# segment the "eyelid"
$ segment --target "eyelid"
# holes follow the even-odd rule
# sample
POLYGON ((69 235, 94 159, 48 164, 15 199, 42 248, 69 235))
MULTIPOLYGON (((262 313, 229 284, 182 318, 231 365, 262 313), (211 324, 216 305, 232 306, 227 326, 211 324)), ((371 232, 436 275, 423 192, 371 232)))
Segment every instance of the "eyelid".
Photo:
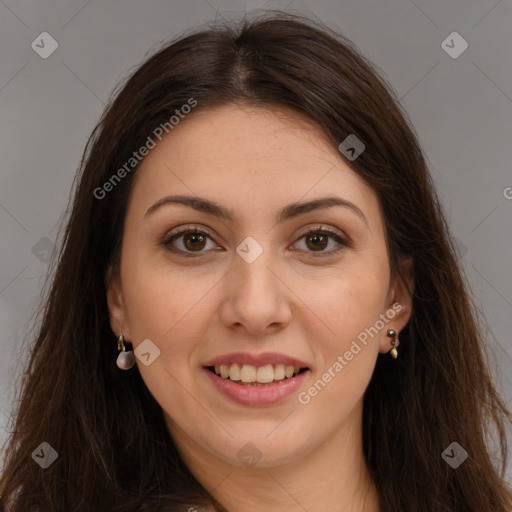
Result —
POLYGON ((192 232, 196 232, 200 234, 204 233, 208 235, 212 239, 217 235, 214 235, 213 231, 206 227, 202 225, 198 224, 185 224, 172 229, 164 236, 163 242, 166 243, 175 236, 186 234, 192 232))
POLYGON ((321 223, 317 224, 318 225, 309 226, 302 231, 296 236, 300 238, 311 233, 322 232, 327 232, 328 234, 335 235, 343 239, 348 243, 350 242, 350 238, 341 230, 321 223))

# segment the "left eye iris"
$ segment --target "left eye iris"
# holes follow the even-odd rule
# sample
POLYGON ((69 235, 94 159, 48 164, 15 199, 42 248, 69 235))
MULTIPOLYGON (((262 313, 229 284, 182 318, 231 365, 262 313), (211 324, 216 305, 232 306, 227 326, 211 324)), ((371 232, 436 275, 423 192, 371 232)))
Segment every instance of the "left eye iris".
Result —
POLYGON ((198 249, 201 250, 204 246, 206 241, 206 237, 202 234, 194 233, 190 233, 183 236, 183 242, 186 248, 192 250, 198 249))
POLYGON ((306 241, 306 244, 310 249, 311 247, 308 242, 312 242, 313 246, 313 251, 318 249, 323 250, 328 244, 328 236, 324 234, 320 233, 312 233, 314 234, 309 234, 304 237, 306 241))

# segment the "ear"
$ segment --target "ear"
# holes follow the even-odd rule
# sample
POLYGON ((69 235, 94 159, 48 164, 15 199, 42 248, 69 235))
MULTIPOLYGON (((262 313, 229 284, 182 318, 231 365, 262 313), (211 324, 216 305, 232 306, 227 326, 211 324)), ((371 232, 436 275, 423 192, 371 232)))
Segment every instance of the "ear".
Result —
POLYGON ((385 315, 389 319, 380 340, 379 352, 384 353, 389 352, 392 347, 390 342, 391 340, 387 335, 387 330, 391 329, 397 332, 398 338, 402 330, 406 325, 411 317, 412 311, 414 280, 413 261, 411 257, 401 260, 398 274, 391 280, 387 298, 386 311, 385 315))
POLYGON ((131 340, 131 334, 129 326, 121 284, 119 275, 114 275, 112 267, 109 267, 105 280, 106 292, 109 316, 111 328, 117 338, 122 333, 126 340, 127 341, 131 340))

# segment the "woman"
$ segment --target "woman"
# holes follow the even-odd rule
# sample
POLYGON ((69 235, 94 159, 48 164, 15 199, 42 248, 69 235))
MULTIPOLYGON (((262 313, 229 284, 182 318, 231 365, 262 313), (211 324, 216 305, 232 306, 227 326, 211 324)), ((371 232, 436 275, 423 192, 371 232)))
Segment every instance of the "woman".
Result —
POLYGON ((388 85, 348 41, 326 27, 296 16, 271 13, 253 21, 195 32, 168 45, 141 66, 112 100, 87 145, 55 275, 25 378, 0 485, 2 509, 11 511, 100 511, 227 510, 231 512, 313 510, 384 512, 510 511, 512 495, 503 478, 506 461, 506 432, 511 416, 494 388, 482 351, 482 339, 454 252, 453 245, 418 142, 388 85), (485 439, 493 421, 502 449, 502 474, 494 466, 485 439))

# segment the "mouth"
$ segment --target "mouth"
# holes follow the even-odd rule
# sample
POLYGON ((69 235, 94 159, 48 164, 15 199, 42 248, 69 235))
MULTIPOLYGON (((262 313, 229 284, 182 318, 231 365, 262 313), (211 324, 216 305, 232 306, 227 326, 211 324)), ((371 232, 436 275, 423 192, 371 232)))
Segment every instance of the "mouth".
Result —
POLYGON ((293 356, 282 353, 274 352, 253 353, 244 351, 218 356, 205 362, 202 368, 204 374, 215 390, 228 399, 242 405, 260 407, 277 405, 289 399, 305 385, 313 369, 308 363, 293 356))
POLYGON ((282 363, 259 366, 248 364, 231 363, 204 367, 207 370, 221 378, 242 386, 257 387, 267 387, 283 383, 297 376, 310 370, 309 367, 299 367, 291 365, 286 365, 282 363))
POLYGON ((280 363, 261 366, 239 363, 224 364, 203 366, 203 371, 213 388, 223 396, 234 402, 244 406, 261 407, 278 405, 294 396, 306 384, 306 380, 311 371, 309 367, 300 367, 280 363))

